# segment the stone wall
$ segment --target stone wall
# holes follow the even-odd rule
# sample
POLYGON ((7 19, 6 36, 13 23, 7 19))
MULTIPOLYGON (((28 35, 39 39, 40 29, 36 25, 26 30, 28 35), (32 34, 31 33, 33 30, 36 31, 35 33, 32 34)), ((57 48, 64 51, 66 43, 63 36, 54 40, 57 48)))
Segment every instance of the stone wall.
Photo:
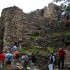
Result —
MULTIPOLYGON (((64 46, 64 44, 62 40, 63 38, 64 40, 63 32, 66 28, 65 29, 65 24, 58 22, 49 22, 48 19, 41 15, 43 14, 40 13, 44 13, 40 11, 42 10, 37 10, 37 12, 30 13, 28 14, 24 13, 21 9, 15 6, 14 6, 12 7, 11 7, 3 9, 1 17, 2 18, 2 22, 1 24, 3 23, 2 27, 3 25, 4 34, 3 41, 3 45, 6 45, 11 47, 14 43, 14 42, 18 42, 21 43, 22 46, 26 47, 35 46, 33 45, 37 46, 36 45, 43 47, 46 47, 51 46, 49 47, 54 46, 52 47, 60 46, 60 45, 63 46, 64 46), (59 42, 59 45, 58 44, 59 42)), ((44 10, 43 8, 42 11, 44 10)))

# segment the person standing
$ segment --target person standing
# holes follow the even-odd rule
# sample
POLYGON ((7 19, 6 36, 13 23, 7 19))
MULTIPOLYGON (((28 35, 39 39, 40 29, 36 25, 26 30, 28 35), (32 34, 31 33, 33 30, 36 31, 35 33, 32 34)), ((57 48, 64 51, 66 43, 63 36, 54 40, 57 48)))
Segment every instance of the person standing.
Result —
POLYGON ((54 64, 55 60, 55 56, 53 52, 51 52, 50 55, 50 62, 54 64))
POLYGON ((58 67, 60 70, 61 63, 62 65, 62 69, 64 69, 64 64, 65 54, 65 50, 64 52, 63 48, 59 48, 58 55, 58 59, 59 57, 58 62, 58 67))
POLYGON ((53 65, 54 64, 49 61, 48 64, 49 62, 48 66, 48 70, 54 70, 53 65))
POLYGON ((24 66, 24 70, 27 70, 28 63, 29 59, 28 55, 25 55, 25 59, 24 66))
POLYGON ((15 52, 17 49, 17 47, 15 43, 12 48, 12 52, 15 52))
POLYGON ((5 53, 6 63, 6 70, 12 70, 12 64, 13 54, 10 53, 10 51, 7 51, 6 55, 5 53))
POLYGON ((34 70, 34 65, 36 61, 36 57, 34 53, 32 51, 31 60, 31 70, 34 70))
POLYGON ((0 53, 0 68, 3 68, 4 63, 5 59, 5 55, 1 52, 0 53))
POLYGON ((19 60, 19 51, 15 50, 13 53, 13 64, 15 65, 19 60))
POLYGON ((15 52, 13 52, 14 59, 19 59, 19 51, 15 50, 15 52))
POLYGON ((22 54, 21 58, 21 62, 23 66, 23 70, 25 70, 25 64, 24 66, 25 62, 26 56, 25 54, 22 54))
POLYGON ((65 18, 66 16, 66 11, 63 10, 62 14, 62 18, 65 18))

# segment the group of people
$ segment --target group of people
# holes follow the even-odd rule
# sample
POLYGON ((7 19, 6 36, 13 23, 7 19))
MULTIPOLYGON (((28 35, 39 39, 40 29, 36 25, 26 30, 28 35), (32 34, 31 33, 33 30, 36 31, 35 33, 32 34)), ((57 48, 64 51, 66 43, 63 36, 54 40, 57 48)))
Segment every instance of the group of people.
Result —
POLYGON ((29 70, 34 70, 35 63, 36 61, 36 57, 34 53, 32 52, 33 53, 29 56, 25 54, 22 55, 21 59, 23 67, 23 70, 27 70, 27 67, 29 63, 31 69, 29 70))
POLYGON ((58 68, 59 70, 62 69, 64 69, 64 64, 65 56, 65 52, 63 48, 59 48, 58 53, 55 55, 52 51, 49 58, 48 70, 49 69, 50 70, 54 70, 56 60, 57 61, 59 62, 57 62, 58 68))
POLYGON ((17 48, 15 44, 12 48, 12 49, 7 47, 7 46, 4 47, 3 52, 1 50, 0 55, 0 68, 4 68, 6 64, 6 70, 12 70, 12 66, 11 66, 13 63, 13 59, 18 59, 19 55, 18 57, 19 53, 17 50, 17 48))
MULTIPOLYGON (((5 64, 6 66, 6 70, 8 70, 8 66, 12 67, 10 66, 13 56, 14 55, 10 53, 10 51, 5 52, 7 53, 0 52, 0 67, 1 69, 4 68, 5 64)), ((11 69, 11 68, 10 67, 10 69, 11 69)))
MULTIPOLYGON (((34 53, 33 51, 32 54, 30 56, 24 53, 22 54, 18 51, 16 44, 13 45, 13 47, 11 49, 12 51, 9 50, 8 48, 6 51, 3 52, 0 52, 0 68, 3 68, 5 64, 6 65, 6 70, 13 70, 13 69, 16 70, 13 68, 13 65, 15 65, 17 61, 20 61, 20 63, 23 65, 23 70, 27 70, 27 67, 29 63, 30 66, 31 68, 30 70, 34 70, 34 65, 37 59, 36 58, 35 54, 34 53), (5 52, 5 53, 4 53, 5 52), (12 69, 13 68, 13 69, 12 69)), ((64 69, 65 51, 63 50, 63 48, 59 48, 58 53, 57 54, 54 54, 53 52, 50 52, 50 56, 49 56, 49 62, 48 62, 49 64, 48 64, 48 68, 49 70, 54 70, 55 63, 58 57, 58 68, 60 70, 60 69, 64 69)), ((6 48, 7 48, 7 47, 6 48)))
POLYGON ((18 50, 16 44, 14 44, 12 48, 5 50, 3 51, 5 52, 0 52, 0 66, 1 70, 2 68, 6 67, 6 70, 16 70, 16 66, 15 68, 14 65, 17 66, 15 64, 20 61, 20 63, 21 63, 23 67, 22 66, 23 69, 21 70, 27 70, 28 63, 30 63, 31 70, 34 70, 34 65, 36 61, 36 58, 34 53, 32 51, 32 53, 29 57, 28 55, 24 53, 25 54, 21 54, 18 50), (5 66, 5 65, 6 65, 7 66, 5 66))

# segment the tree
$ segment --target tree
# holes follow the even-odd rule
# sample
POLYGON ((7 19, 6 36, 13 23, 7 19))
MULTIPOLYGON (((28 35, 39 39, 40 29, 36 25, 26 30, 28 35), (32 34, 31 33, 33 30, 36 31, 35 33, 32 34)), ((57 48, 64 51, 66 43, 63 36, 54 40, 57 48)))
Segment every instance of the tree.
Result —
POLYGON ((57 3, 58 2, 64 1, 61 5, 61 7, 67 11, 69 11, 70 13, 70 0, 52 0, 57 3))
POLYGON ((70 4, 66 7, 66 11, 70 12, 70 4))
POLYGON ((69 2, 70 0, 54 0, 54 2, 61 2, 59 1, 69 2))

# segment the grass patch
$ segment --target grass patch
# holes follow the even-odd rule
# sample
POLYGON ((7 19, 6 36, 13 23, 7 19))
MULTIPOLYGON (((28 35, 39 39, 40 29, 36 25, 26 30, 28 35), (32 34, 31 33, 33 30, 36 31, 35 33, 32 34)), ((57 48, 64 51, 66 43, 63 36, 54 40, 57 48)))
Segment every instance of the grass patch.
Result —
POLYGON ((67 36, 70 36, 70 32, 65 32, 66 37, 67 36))
POLYGON ((50 47, 52 48, 42 48, 38 46, 34 46, 29 48, 22 48, 24 49, 20 50, 20 53, 24 53, 30 55, 32 54, 30 53, 34 52, 36 55, 47 56, 50 51, 53 51, 54 53, 55 49, 55 48, 50 47))
POLYGON ((49 33, 49 36, 55 36, 53 37, 59 36, 63 33, 61 32, 53 32, 49 33))
POLYGON ((33 51, 36 55, 40 55, 45 56, 47 55, 47 48, 43 49, 43 48, 36 46, 35 46, 28 48, 24 48, 21 50, 19 51, 22 53, 23 53, 30 55, 33 51))
POLYGON ((51 47, 48 47, 47 50, 49 52, 55 52, 55 48, 51 47))

